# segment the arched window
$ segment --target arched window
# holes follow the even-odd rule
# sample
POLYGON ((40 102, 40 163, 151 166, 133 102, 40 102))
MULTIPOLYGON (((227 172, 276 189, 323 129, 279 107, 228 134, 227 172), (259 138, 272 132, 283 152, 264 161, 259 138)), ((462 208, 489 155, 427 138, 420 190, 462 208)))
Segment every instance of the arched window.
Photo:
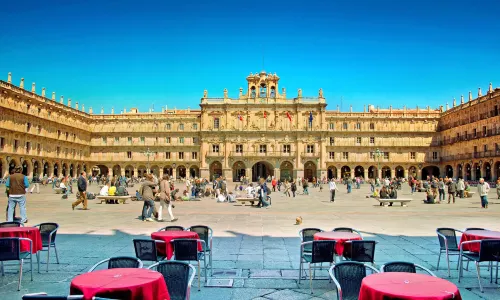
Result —
POLYGON ((270 96, 271 98, 275 98, 276 96, 276 91, 274 86, 272 86, 270 92, 270 96))
POLYGON ((251 97, 251 98, 255 98, 256 96, 256 88, 253 86, 252 85, 250 93, 251 97))
POLYGON ((259 90, 260 94, 259 92, 261 98, 263 98, 267 97, 267 87, 265 83, 262 83, 260 86, 260 92, 259 90))

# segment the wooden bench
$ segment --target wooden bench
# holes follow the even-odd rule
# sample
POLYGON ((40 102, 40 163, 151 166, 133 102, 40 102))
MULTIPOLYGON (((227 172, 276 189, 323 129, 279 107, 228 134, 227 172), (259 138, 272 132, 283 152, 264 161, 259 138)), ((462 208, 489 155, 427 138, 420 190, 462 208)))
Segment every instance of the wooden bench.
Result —
POLYGON ((56 188, 52 189, 54 190, 56 194, 62 194, 63 190, 62 188, 56 188))
POLYGON ((400 203, 402 207, 403 206, 407 206, 406 204, 412 201, 412 199, 399 198, 397 199, 383 199, 377 198, 378 202, 384 205, 382 206, 385 206, 391 202, 396 203, 400 203))
POLYGON ((96 198, 101 201, 100 204, 104 203, 103 202, 116 204, 121 202, 122 204, 126 204, 126 200, 130 200, 131 198, 131 196, 130 195, 126 196, 107 196, 97 195, 96 198))
POLYGON ((258 202, 260 200, 256 198, 236 198, 234 199, 238 202, 240 202, 244 205, 246 202, 250 202, 250 203, 253 207, 254 203, 254 202, 258 202))

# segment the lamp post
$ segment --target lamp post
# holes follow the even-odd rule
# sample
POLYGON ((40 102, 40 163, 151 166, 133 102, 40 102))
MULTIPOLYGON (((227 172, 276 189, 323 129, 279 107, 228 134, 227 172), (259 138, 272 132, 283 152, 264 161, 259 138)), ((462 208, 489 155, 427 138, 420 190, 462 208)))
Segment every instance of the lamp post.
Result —
POLYGON ((147 173, 150 173, 150 156, 155 155, 156 155, 156 152, 152 151, 148 148, 147 149, 147 150, 142 153, 147 156, 148 160, 147 173))
POLYGON ((380 164, 380 157, 383 156, 383 152, 380 151, 378 147, 375 151, 374 155, 377 160, 377 174, 376 178, 378 178, 378 173, 379 171, 381 175, 380 164))

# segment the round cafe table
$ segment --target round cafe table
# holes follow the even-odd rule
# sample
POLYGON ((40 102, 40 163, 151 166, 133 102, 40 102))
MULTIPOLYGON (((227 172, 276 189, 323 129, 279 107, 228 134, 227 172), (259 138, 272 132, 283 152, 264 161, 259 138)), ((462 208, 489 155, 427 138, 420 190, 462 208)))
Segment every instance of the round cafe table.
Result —
POLYGON ((96 296, 103 297, 108 297, 114 299, 161 300, 170 300, 170 298, 166 284, 162 274, 153 270, 134 268, 115 268, 111 269, 101 270, 83 274, 76 277, 72 280, 70 287, 70 295, 83 295, 85 299, 91 299, 96 296))
MULTIPOLYGON (((42 249, 42 240, 40 232, 38 228, 34 227, 7 227, 5 228, 0 228, 0 238, 11 238, 15 237, 20 238, 27 238, 32 240, 32 253, 36 253, 42 249)), ((29 252, 30 246, 28 241, 21 241, 21 252, 29 252)))
MULTIPOLYGON (((468 241, 478 240, 491 239, 500 239, 500 232, 498 231, 482 230, 470 230, 463 232, 463 233, 460 240, 460 243, 468 241)), ((467 244, 463 246, 463 250, 466 251, 479 252, 480 248, 480 244, 478 243, 470 243, 472 244, 467 244)))
MULTIPOLYGON (((171 243, 172 240, 177 239, 199 239, 199 235, 195 232, 189 231, 162 231, 158 232, 151 233, 151 238, 155 240, 160 240, 165 242, 165 245, 157 243, 157 248, 158 254, 162 256, 166 256, 167 259, 171 259, 173 255, 173 246, 171 243)), ((198 251, 202 251, 202 247, 201 243, 198 243, 198 251)))
POLYGON ((359 295, 359 300, 386 300, 390 299, 407 300, 443 300, 448 299, 461 300, 461 295, 456 285, 446 280, 428 275, 422 274, 395 272, 371 274, 363 279, 359 295))
POLYGON ((337 232, 331 231, 333 232, 321 232, 314 234, 313 238, 315 241, 318 240, 334 240, 336 241, 335 250, 337 255, 341 256, 343 253, 344 248, 344 244, 346 241, 357 240, 362 240, 361 236, 355 233, 343 232, 337 232))

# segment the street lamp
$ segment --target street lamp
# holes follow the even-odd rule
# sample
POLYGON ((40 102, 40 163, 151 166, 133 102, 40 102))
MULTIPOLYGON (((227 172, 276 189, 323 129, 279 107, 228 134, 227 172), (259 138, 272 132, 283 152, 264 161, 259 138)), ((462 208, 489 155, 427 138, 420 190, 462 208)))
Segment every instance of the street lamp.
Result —
MULTIPOLYGON (((378 173, 379 171, 381 175, 380 164, 380 157, 384 155, 382 151, 378 150, 380 149, 378 147, 375 151, 374 155, 377 160, 377 173, 378 173)), ((377 174, 377 178, 378 178, 378 174, 377 174)))
POLYGON ((142 153, 147 156, 148 160, 147 174, 148 173, 150 173, 150 156, 155 155, 156 155, 156 152, 152 151, 148 148, 147 149, 147 150, 142 153))

